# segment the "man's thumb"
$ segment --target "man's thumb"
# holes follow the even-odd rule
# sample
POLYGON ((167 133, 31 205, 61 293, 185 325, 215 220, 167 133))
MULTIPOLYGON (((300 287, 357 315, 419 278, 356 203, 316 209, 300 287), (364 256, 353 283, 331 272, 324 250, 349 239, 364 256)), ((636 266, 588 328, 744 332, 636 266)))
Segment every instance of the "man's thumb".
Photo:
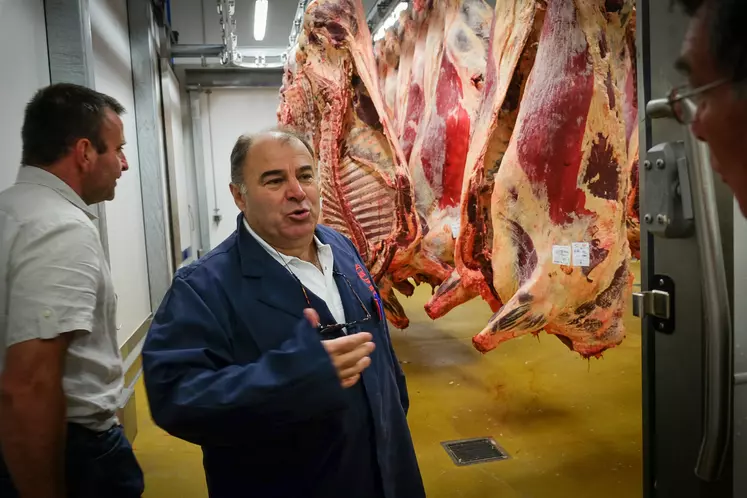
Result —
POLYGON ((306 308, 308 309, 304 309, 304 315, 313 327, 317 327, 320 323, 319 315, 318 314, 315 310, 311 308, 306 308))

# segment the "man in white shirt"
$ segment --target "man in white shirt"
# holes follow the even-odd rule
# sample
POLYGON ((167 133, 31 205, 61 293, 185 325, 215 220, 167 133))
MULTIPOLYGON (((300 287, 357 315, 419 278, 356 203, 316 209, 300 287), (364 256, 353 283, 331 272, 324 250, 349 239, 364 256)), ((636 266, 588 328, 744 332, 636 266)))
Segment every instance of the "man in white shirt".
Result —
POLYGON ((210 498, 262 497, 271 498, 423 498, 425 494, 406 418, 409 403, 404 376, 393 350, 380 296, 352 241, 330 228, 317 223, 320 212, 319 176, 313 150, 304 139, 282 130, 239 138, 231 155, 232 177, 231 191, 240 210, 236 231, 219 246, 193 264, 178 271, 170 289, 155 316, 143 349, 144 377, 152 414, 157 424, 175 436, 202 446, 210 498))
POLYGON ((123 368, 116 337, 116 299, 107 262, 89 205, 113 199, 117 179, 128 169, 123 150, 122 106, 114 99, 84 87, 58 83, 40 90, 27 106, 22 132, 23 158, 16 184, 0 194, 0 495, 4 498, 67 498, 140 497, 143 490, 143 476, 116 416, 123 385, 123 368))

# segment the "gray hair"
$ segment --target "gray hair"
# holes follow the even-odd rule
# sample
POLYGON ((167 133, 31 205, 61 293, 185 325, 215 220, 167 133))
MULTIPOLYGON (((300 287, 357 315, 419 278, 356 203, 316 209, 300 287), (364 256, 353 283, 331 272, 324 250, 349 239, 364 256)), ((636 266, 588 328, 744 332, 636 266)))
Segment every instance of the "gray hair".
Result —
POLYGON ((700 12, 708 16, 707 20, 710 31, 710 50, 718 68, 734 83, 740 84, 743 89, 747 78, 747 38, 744 34, 744 27, 747 22, 747 1, 743 0, 675 0, 685 8, 686 13, 692 16, 700 12))
POLYGON ((312 146, 305 136, 293 130, 286 128, 274 128, 269 130, 264 131, 254 134, 243 134, 237 140, 230 155, 231 169, 231 182, 240 187, 244 192, 244 184, 243 169, 249 157, 249 153, 252 146, 259 138, 268 136, 278 141, 283 144, 287 144, 295 139, 302 143, 309 153, 313 161, 317 160, 312 146))

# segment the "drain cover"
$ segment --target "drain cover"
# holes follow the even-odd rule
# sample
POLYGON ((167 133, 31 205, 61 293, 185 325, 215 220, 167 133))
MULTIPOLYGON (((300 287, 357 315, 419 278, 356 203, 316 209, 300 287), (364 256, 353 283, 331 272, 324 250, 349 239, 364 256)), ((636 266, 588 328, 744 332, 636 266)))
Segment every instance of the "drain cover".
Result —
POLYGON ((443 442, 441 443, 455 464, 461 466, 494 461, 504 460, 509 458, 508 453, 504 450, 491 438, 477 438, 443 442))

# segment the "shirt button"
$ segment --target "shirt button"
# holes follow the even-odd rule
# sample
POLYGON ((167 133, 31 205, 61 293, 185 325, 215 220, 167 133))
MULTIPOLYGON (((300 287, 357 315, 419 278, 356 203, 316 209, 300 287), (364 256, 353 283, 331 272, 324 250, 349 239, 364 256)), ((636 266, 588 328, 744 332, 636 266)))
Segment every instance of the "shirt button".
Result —
POLYGON ((45 310, 43 314, 44 317, 46 318, 50 318, 51 314, 51 311, 47 310, 45 310))

